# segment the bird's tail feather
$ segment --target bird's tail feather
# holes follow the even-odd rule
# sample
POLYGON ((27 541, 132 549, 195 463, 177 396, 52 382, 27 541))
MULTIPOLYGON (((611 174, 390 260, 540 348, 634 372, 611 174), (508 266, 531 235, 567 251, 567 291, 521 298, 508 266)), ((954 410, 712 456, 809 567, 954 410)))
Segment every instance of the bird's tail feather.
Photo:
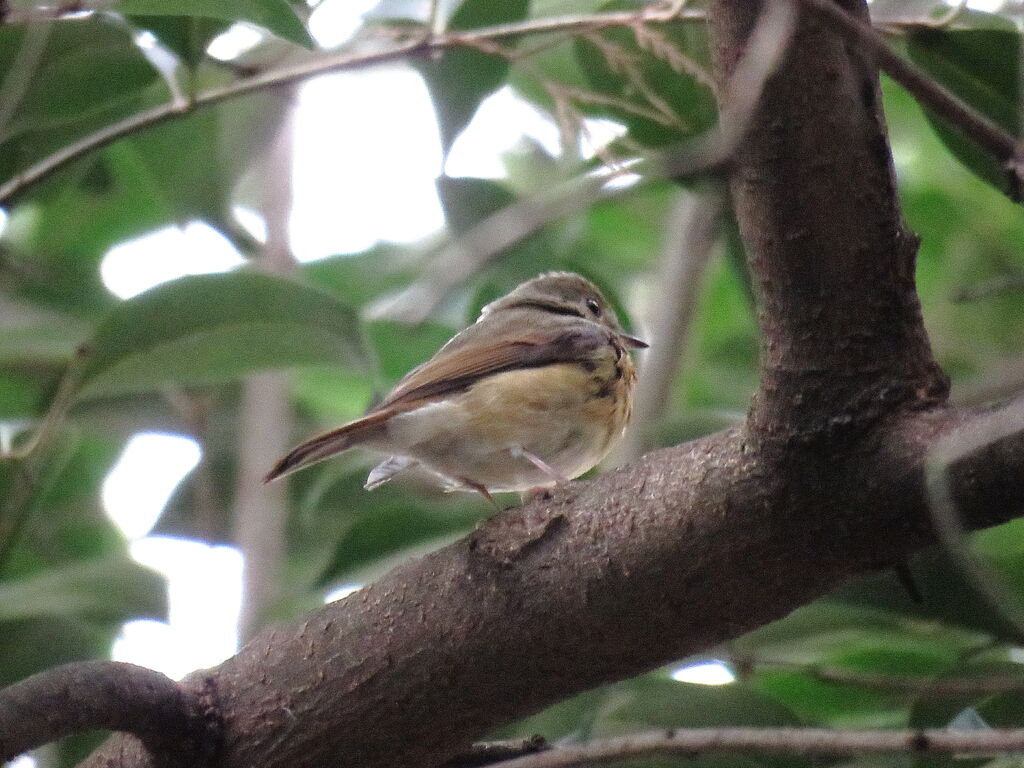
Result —
POLYGON ((393 413, 384 411, 371 414, 341 427, 315 437, 298 445, 276 463, 264 478, 264 482, 270 482, 285 475, 320 461, 362 443, 380 434, 384 428, 384 423, 393 413))

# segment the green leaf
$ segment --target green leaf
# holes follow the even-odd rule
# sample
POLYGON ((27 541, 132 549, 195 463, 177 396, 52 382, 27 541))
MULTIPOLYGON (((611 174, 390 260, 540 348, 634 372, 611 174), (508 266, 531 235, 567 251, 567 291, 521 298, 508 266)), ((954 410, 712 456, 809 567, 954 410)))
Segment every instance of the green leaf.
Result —
MULTIPOLYGON (((12 292, 19 296, 63 311, 78 318, 95 316, 108 311, 116 302, 101 280, 99 264, 113 244, 139 236, 166 223, 171 215, 164 198, 136 156, 126 150, 127 144, 119 143, 98 155, 93 156, 33 190, 31 203, 15 207, 3 236, 12 282, 12 292)), ((71 344, 85 339, 77 327, 62 323, 57 326, 71 344)))
POLYGON ((4 660, 0 668, 0 686, 5 686, 47 668, 73 661, 108 657, 111 644, 119 629, 119 624, 92 622, 75 617, 65 618, 44 617, 40 619, 10 622, 0 622, 0 659, 4 660))
POLYGON ((246 21, 266 29, 284 39, 308 48, 314 48, 314 43, 307 30, 287 0, 122 0, 115 5, 116 11, 126 14, 189 16, 218 19, 230 22, 246 21))
POLYGON ((159 286, 119 305, 98 328, 91 342, 78 393, 79 399, 111 394, 147 391, 172 382, 183 384, 204 384, 224 381, 254 370, 300 365, 352 363, 362 364, 360 337, 353 312, 323 292, 283 279, 244 270, 231 273, 188 277, 159 286))
POLYGON ((420 267, 416 260, 420 253, 419 248, 382 242, 362 253, 329 257, 300 265, 301 272, 308 281, 332 293, 349 306, 361 307, 384 294, 406 287, 419 276, 420 267))
POLYGON ((0 581, 0 622, 21 621, 46 617, 66 617, 77 616, 95 619, 120 620, 139 617, 163 617, 166 613, 166 597, 163 577, 123 556, 87 561, 41 571, 32 576, 10 581, 0 581))
MULTIPOLYGON (((369 568, 383 559, 393 557, 428 542, 436 549, 438 538, 467 534, 474 524, 493 511, 471 494, 443 494, 436 485, 421 486, 420 493, 410 493, 408 481, 397 480, 371 492, 362 488, 368 468, 360 467, 350 471, 331 486, 317 501, 318 519, 328 515, 335 530, 340 524, 344 529, 336 540, 330 561, 320 577, 320 583, 327 584, 357 578, 357 570, 369 568)), ((325 530, 324 525, 316 524, 306 533, 314 535, 325 530)))
MULTIPOLYGON (((1019 77, 1022 55, 1020 32, 1013 23, 997 16, 976 11, 968 11, 958 16, 956 27, 929 28, 921 26, 911 30, 906 41, 910 57, 934 78, 973 108, 1014 136, 1020 136, 1022 127, 1021 116, 1022 103, 1019 77)), ((1000 163, 958 129, 926 110, 929 121, 943 142, 957 158, 981 178, 1001 190, 1008 191, 1008 175, 1000 163)))
POLYGON ((514 194, 501 183, 487 179, 468 177, 451 177, 443 175, 437 178, 436 185, 449 230, 456 234, 465 233, 488 216, 514 203, 516 199, 514 194))
MULTIPOLYGON (((86 20, 52 25, 33 77, 0 137, 0 179, 6 181, 36 161, 99 129, 148 107, 167 101, 171 93, 155 68, 151 66, 133 41, 130 28, 96 15, 86 20)), ((9 72, 18 65, 18 58, 26 41, 26 28, 0 25, 0 72, 9 72)))
POLYGON ((131 136, 109 149, 108 153, 122 155, 121 163, 135 166, 178 222, 198 217, 224 231, 224 221, 229 220, 230 198, 244 172, 250 168, 276 133, 289 105, 288 99, 280 93, 269 92, 254 95, 238 102, 205 108, 185 117, 161 124, 131 136), (189 146, 189 152, 181 152, 181 146, 189 146))
MULTIPOLYGON (((661 24, 646 24, 636 28, 612 28, 577 37, 574 43, 577 59, 597 97, 592 99, 579 98, 574 105, 579 110, 612 118, 626 125, 633 140, 655 147, 671 144, 704 131, 714 124, 717 112, 711 85, 706 26, 680 21, 661 24)), ((622 8, 622 3, 614 2, 604 7, 609 10, 622 8)))
MULTIPOLYGON (((438 115, 443 150, 446 155, 456 138, 472 118, 481 102, 505 81, 510 64, 500 56, 466 46, 450 48, 434 59, 413 62, 426 82, 438 115)), ((522 20, 526 18, 529 8, 529 0, 463 0, 449 21, 448 28, 455 30, 465 30, 522 20)))
POLYGON ((122 36, 111 33, 65 53, 57 53, 38 68, 5 137, 31 130, 47 130, 67 125, 123 105, 157 78, 158 74, 137 48, 122 36))
POLYGON ((591 737, 616 736, 635 731, 677 727, 752 726, 773 727, 795 726, 801 723, 792 712, 775 701, 739 683, 716 686, 682 683, 661 675, 649 675, 612 688, 606 693, 606 700, 593 726, 591 737))
POLYGON ((134 25, 151 33, 166 47, 175 53, 185 65, 195 67, 208 58, 206 52, 209 43, 231 25, 229 20, 210 18, 175 16, 134 15, 129 18, 134 25))
POLYGON ((403 323, 385 320, 375 320, 366 324, 368 337, 379 361, 383 379, 389 386, 416 366, 430 358, 455 332, 453 328, 433 323, 424 323, 413 326, 403 323))

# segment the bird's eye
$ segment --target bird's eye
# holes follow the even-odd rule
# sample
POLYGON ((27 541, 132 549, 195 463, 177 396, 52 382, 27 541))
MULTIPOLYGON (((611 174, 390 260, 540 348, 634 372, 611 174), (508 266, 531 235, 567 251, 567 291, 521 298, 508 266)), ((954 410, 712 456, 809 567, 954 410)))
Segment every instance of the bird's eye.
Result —
POLYGON ((588 298, 585 303, 588 310, 596 317, 601 317, 601 309, 600 305, 596 299, 592 298, 588 298))

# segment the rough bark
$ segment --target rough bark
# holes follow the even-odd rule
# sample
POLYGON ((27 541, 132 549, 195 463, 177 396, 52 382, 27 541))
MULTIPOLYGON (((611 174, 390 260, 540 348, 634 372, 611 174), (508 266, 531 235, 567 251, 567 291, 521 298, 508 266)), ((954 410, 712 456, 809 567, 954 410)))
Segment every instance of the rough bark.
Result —
POLYGON ((184 691, 173 681, 160 673, 130 664, 104 661, 91 661, 52 668, 4 689, 0 704, 0 763, 63 736, 89 729, 116 729, 133 733, 144 742, 154 755, 160 756, 162 768, 184 768, 198 764, 211 755, 219 740, 215 703, 200 685, 184 691))
MULTIPOLYGON (((619 471, 560 490, 551 498, 496 516, 464 540, 396 569, 375 584, 309 615, 300 625, 267 630, 221 666, 185 683, 187 689, 212 680, 225 726, 221 764, 228 766, 427 766, 440 764, 494 727, 597 684, 632 676, 778 618, 859 573, 888 564, 933 540, 924 485, 924 459, 937 440, 973 417, 943 406, 948 382, 932 359, 913 284, 915 239, 902 225, 873 66, 863 56, 804 14, 790 53, 766 89, 761 109, 733 166, 732 188, 755 282, 762 339, 763 382, 746 425, 646 456, 619 471)), ((1020 515, 1024 500, 1024 436, 999 441, 955 465, 953 491, 971 529, 1020 515)), ((716 0, 709 9, 720 75, 737 60, 759 5, 750 0, 716 0)), ((148 765, 147 757, 125 736, 102 749, 88 765, 148 765)), ((864 4, 846 0, 842 4, 867 18, 864 4)))

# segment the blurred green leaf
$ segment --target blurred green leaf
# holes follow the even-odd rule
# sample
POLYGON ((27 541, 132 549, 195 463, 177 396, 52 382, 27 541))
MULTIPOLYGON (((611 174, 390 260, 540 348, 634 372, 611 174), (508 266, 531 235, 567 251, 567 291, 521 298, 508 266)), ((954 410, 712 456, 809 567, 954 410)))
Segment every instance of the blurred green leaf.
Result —
MULTIPOLYGON (((133 41, 130 29, 98 14, 84 20, 51 25, 36 72, 0 137, 0 180, 6 181, 36 161, 91 132, 145 108, 167 100, 171 94, 155 68, 151 66, 133 41)), ((0 29, 0 72, 10 73, 24 46, 26 27, 2 25, 0 29)))
MULTIPOLYGON (((970 10, 958 15, 956 27, 929 28, 924 26, 914 27, 907 38, 907 48, 911 58, 933 77, 972 107, 1014 136, 1020 135, 1022 102, 1019 76, 1021 61, 1021 35, 1014 23, 995 15, 970 10)), ((959 130, 927 111, 929 120, 944 143, 964 164, 987 182, 1004 191, 1008 189, 1008 174, 993 158, 959 130)))
POLYGON ((110 30, 105 39, 90 39, 90 43, 49 57, 38 69, 13 119, 8 126, 4 139, 27 131, 46 131, 65 126, 124 105, 156 78, 158 74, 142 54, 120 30, 110 30))
POLYGON ((99 266, 104 255, 116 243, 139 236, 166 223, 171 213, 150 175, 124 144, 118 144, 83 162, 36 190, 31 200, 14 208, 0 243, 8 252, 6 263, 11 293, 47 308, 54 308, 70 315, 69 322, 60 324, 68 342, 74 344, 82 340, 81 321, 109 310, 116 300, 102 282, 99 266))
POLYGON ((430 358, 454 333, 455 329, 435 323, 425 323, 414 326, 387 320, 375 320, 367 323, 366 328, 369 340, 376 353, 383 381, 388 387, 416 366, 430 358))
POLYGON ((952 660, 972 650, 984 647, 991 641, 986 633, 941 624, 936 621, 924 621, 899 611, 845 603, 829 597, 798 609, 782 620, 769 624, 733 641, 732 647, 742 655, 756 660, 762 658, 800 664, 820 663, 841 658, 846 654, 882 650, 892 653, 940 654, 952 660))
POLYGON ((468 532, 473 525, 494 510, 471 494, 443 494, 436 485, 429 482, 410 489, 408 479, 397 480, 371 492, 362 488, 369 467, 353 462, 341 476, 337 476, 317 498, 315 512, 307 516, 293 535, 301 538, 312 536, 332 543, 332 553, 318 580, 319 584, 326 585, 365 577, 367 568, 377 572, 380 565, 425 543, 431 543, 431 549, 439 545, 439 540, 468 532), (325 537, 324 530, 336 531, 335 537, 325 537))
POLYGON ((225 19, 188 16, 133 15, 129 17, 134 25, 151 33, 159 40, 161 44, 176 54, 181 62, 190 67, 195 67, 201 62, 207 59, 206 50, 211 41, 230 26, 230 21, 225 19))
MULTIPOLYGON (((414 65, 424 78, 437 112, 443 150, 446 155, 458 135, 472 118, 483 99, 498 88, 505 80, 509 65, 504 57, 468 46, 459 46, 445 51, 432 59, 415 61, 414 65)), ((526 17, 530 0, 504 0, 498 3, 491 0, 463 0, 449 20, 448 27, 453 30, 466 30, 522 20, 526 17)))
MULTIPOLYGON (((596 97, 591 99, 577 98, 574 105, 593 114, 603 114, 628 126, 630 138, 650 147, 665 146, 702 132, 715 123, 717 110, 711 83, 706 25, 681 21, 610 28, 578 36, 575 40, 575 53, 596 97)), ((603 6, 605 10, 622 9, 623 3, 613 2, 603 6)))
POLYGON ((0 622, 0 658, 3 662, 0 666, 0 686, 5 686, 50 667, 73 661, 108 657, 111 644, 119 629, 119 624, 94 622, 74 616, 70 617, 47 617, 31 620, 0 622))
POLYGON ((604 689, 594 689, 575 696, 552 706, 534 715, 503 727, 491 735, 494 739, 520 739, 540 735, 552 743, 581 742, 587 739, 591 726, 603 699, 604 689))
POLYGON ((154 192, 166 204, 174 220, 202 219, 224 231, 230 218, 231 197, 243 174, 259 157, 277 131, 290 101, 287 96, 273 92, 256 94, 228 105, 206 107, 189 115, 151 127, 126 138, 110 150, 130 155, 124 162, 137 164, 138 172, 144 175, 154 192), (182 152, 182 146, 188 146, 190 151, 182 152))
POLYGON ((259 369, 314 364, 362 365, 361 342, 353 313, 325 293, 293 282, 249 271, 237 271, 232 273, 186 277, 157 287, 119 305, 98 328, 91 342, 78 393, 79 398, 149 390, 171 383, 200 384, 222 381, 259 369))
POLYGON ((204 17, 231 22, 246 21, 269 30, 280 37, 308 48, 313 48, 314 44, 306 28, 286 0, 119 0, 115 7, 118 12, 131 15, 137 14, 204 17))
POLYGON ((418 254, 415 247, 404 247, 389 243, 381 243, 360 254, 334 256, 301 265, 302 273, 309 282, 332 293, 349 306, 362 307, 383 294, 395 291, 408 285, 418 274, 418 254))
POLYGON ((19 621, 44 617, 79 616, 96 619, 119 620, 137 617, 163 617, 166 612, 166 598, 163 578, 154 572, 124 557, 76 563, 43 571, 34 576, 0 582, 0 622, 19 621))
POLYGON ((449 229, 456 234, 463 234, 488 216, 514 203, 516 199, 514 194, 501 183, 487 179, 467 177, 450 177, 442 174, 436 181, 438 193, 449 229))
POLYGON ((597 738, 621 735, 636 731, 678 727, 712 727, 725 725, 775 727, 796 726, 802 724, 793 712, 772 699, 739 683, 720 685, 704 685, 684 683, 659 675, 647 675, 606 690, 604 700, 592 727, 591 737, 597 738))
MULTIPOLYGON (((914 580, 921 592, 922 600, 919 604, 911 602, 892 574, 878 574, 862 578, 833 595, 833 599, 896 611, 916 620, 939 622, 948 627, 956 627, 987 634, 994 638, 1007 642, 1019 641, 1019 632, 1000 611, 993 608, 962 575, 957 567, 939 547, 932 547, 913 557, 910 564, 914 580)), ((987 541, 995 552, 981 554, 1015 593, 1024 590, 1024 550, 1019 546, 1020 521, 1014 521, 1000 536, 998 527, 988 532, 987 541)))

